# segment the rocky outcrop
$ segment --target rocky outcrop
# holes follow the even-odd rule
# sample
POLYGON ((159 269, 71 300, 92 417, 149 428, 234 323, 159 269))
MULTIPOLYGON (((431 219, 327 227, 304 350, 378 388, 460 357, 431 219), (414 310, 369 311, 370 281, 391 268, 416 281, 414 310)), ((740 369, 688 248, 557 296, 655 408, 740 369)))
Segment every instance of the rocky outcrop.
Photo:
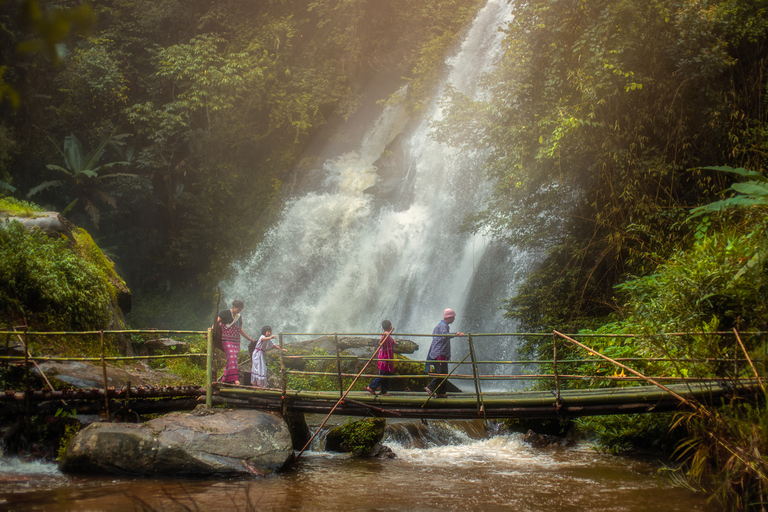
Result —
POLYGON ((150 421, 142 425, 125 423, 94 423, 78 433, 69 443, 60 464, 61 471, 68 473, 112 474, 119 475, 192 477, 266 475, 285 468, 293 461, 294 455, 289 428, 278 415, 243 409, 222 411, 201 406, 192 413, 173 413, 150 421))
POLYGON ((74 238, 73 234, 74 226, 67 220, 57 212, 39 212, 28 216, 10 216, 6 214, 0 214, 4 218, 9 221, 14 220, 19 221, 29 230, 36 229, 40 230, 52 238, 59 238, 64 237, 74 244, 74 238))
POLYGON ((551 447, 556 446, 569 446, 573 445, 573 441, 567 438, 548 434, 541 434, 537 433, 532 430, 528 430, 524 435, 522 440, 535 448, 551 447))
MULTIPOLYGON (((380 338, 353 337, 347 336, 339 336, 339 350, 344 351, 349 354, 361 357, 370 357, 380 342, 380 338)), ((291 343, 290 347, 297 348, 311 352, 317 348, 323 349, 330 354, 336 354, 335 339, 330 336, 325 336, 315 339, 291 343)), ((396 335, 392 335, 396 342, 394 349, 394 353, 399 354, 410 354, 415 352, 420 347, 414 341, 399 339, 396 335)))
MULTIPOLYGON (((43 372, 46 377, 57 389, 64 388, 89 389, 104 387, 104 369, 99 365, 94 365, 86 362, 70 361, 44 361, 31 369, 35 373, 43 372)), ((145 367, 132 369, 118 368, 107 365, 107 386, 114 388, 126 387, 130 383, 131 387, 153 386, 160 385, 165 382, 172 382, 179 378, 174 375, 145 367)))

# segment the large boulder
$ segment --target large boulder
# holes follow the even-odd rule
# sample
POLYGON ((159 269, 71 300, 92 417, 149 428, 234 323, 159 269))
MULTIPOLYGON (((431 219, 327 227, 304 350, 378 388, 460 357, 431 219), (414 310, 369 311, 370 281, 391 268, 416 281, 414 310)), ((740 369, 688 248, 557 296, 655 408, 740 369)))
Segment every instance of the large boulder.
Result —
POLYGON ((142 425, 122 423, 94 423, 81 431, 70 441, 60 462, 60 470, 69 473, 112 474, 122 475, 194 477, 264 475, 283 469, 292 462, 294 455, 289 428, 279 416, 247 409, 221 411, 200 406, 194 413, 173 413, 150 421, 142 425))
MULTIPOLYGON (((99 365, 76 361, 45 361, 32 368, 33 373, 39 374, 41 371, 46 377, 57 389, 64 388, 91 389, 96 388, 101 390, 104 386, 104 369, 99 365)), ((133 369, 119 368, 107 365, 107 386, 114 388, 126 387, 129 383, 133 387, 141 387, 158 386, 164 383, 179 380, 178 376, 159 370, 153 370, 139 362, 133 369)))

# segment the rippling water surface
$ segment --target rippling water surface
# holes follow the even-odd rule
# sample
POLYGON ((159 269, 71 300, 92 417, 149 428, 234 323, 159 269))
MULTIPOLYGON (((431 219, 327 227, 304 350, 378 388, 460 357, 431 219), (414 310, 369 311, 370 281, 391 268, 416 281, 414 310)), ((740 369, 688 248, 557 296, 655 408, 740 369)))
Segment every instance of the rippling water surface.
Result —
POLYGON ((432 436, 413 436, 405 426, 391 428, 385 441, 399 456, 394 459, 352 459, 348 456, 308 450, 290 471, 265 478, 242 480, 202 480, 174 479, 173 474, 161 479, 140 479, 70 476, 61 474, 54 463, 25 463, 9 457, 0 459, 0 510, 27 511, 96 511, 315 510, 428 511, 451 510, 496 511, 591 511, 632 512, 715 511, 706 502, 705 496, 685 489, 660 486, 655 476, 659 462, 595 453, 587 443, 567 448, 536 449, 522 442, 520 433, 486 438, 467 424, 445 422, 428 427, 432 436))

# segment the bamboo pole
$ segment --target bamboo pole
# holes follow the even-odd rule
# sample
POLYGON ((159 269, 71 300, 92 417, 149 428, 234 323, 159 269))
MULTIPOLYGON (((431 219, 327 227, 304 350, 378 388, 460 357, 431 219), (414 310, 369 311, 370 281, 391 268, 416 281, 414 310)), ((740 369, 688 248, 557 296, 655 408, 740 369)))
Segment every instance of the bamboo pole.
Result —
MULTIPOLYGON (((471 354, 468 352, 460 362, 456 364, 452 370, 445 376, 441 382, 436 388, 437 389, 449 378, 458 367, 460 365, 465 361, 467 357, 471 354)), ((427 398, 424 402, 421 407, 423 408, 430 400, 435 393, 436 390, 432 390, 427 398)))
POLYGON ((765 388, 759 375, 747 352, 745 347, 741 340, 738 332, 735 327, 733 329, 736 339, 748 362, 763 392, 765 393, 765 388))
MULTIPOLYGON (((27 339, 25 334, 24 339, 16 333, 21 343, 25 353, 24 358, 26 366, 31 361, 32 363, 38 371, 42 378, 46 383, 48 385, 49 389, 54 390, 54 388, 49 380, 37 363, 35 358, 32 357, 30 352, 28 349, 26 342, 27 339)), ((11 360, 10 355, 7 360, 11 360)), ((15 333, 15 327, 14 330, 15 333)))
POLYGON ((110 416, 108 394, 108 380, 106 362, 104 359, 105 355, 104 330, 100 331, 101 353, 102 366, 104 386, 104 391, 105 413, 107 421, 110 421, 110 416))
MULTIPOLYGON (((175 354, 136 356, 108 356, 103 358, 104 361, 144 360, 155 359, 193 358, 194 357, 206 357, 205 353, 197 354, 189 353, 191 354, 175 354)), ((74 361, 83 361, 102 362, 102 357, 60 357, 38 356, 36 357, 29 357, 30 362, 43 361, 57 361, 61 362, 74 361)), ((25 356, 0 356, 0 360, 5 361, 21 361, 25 360, 25 356)))
POLYGON ((620 363, 607 357, 579 342, 557 331, 553 331, 555 335, 562 337, 567 340, 586 350, 591 353, 608 361, 615 365, 620 367, 632 373, 663 390, 665 390, 682 403, 694 409, 701 409, 667 387, 659 383, 620 363))
POLYGON ((477 402, 478 413, 483 415, 484 424, 487 429, 487 420, 485 413, 480 383, 473 342, 471 333, 467 333, 469 349, 471 356, 475 390, 477 402))
POLYGON ((309 446, 338 406, 344 399, 356 382, 366 369, 376 355, 387 338, 393 332, 393 328, 383 334, 379 344, 369 359, 342 396, 336 403, 318 428, 296 457, 295 462, 299 459, 303 453, 309 446))
POLYGON ((559 408, 562 402, 560 394, 560 385, 557 366, 557 336, 553 334, 553 371, 555 383, 556 391, 556 408, 559 408))
POLYGON ((340 353, 338 339, 338 334, 334 334, 335 349, 336 355, 337 366, 337 370, 339 385, 339 397, 343 396, 343 390, 344 390, 342 373, 340 357, 340 353))
POLYGON ((212 329, 207 330, 206 343, 206 406, 211 407, 213 402, 212 398, 213 388, 212 390, 213 372, 213 333, 212 329))
MULTIPOLYGON (((6 336, 5 350, 6 354, 9 353, 10 345, 10 339, 11 335, 9 331, 6 335, 6 336)), ((4 362, 3 367, 6 368, 7 368, 8 364, 4 362)))
POLYGON ((25 349, 25 371, 24 375, 25 391, 25 423, 27 432, 31 431, 31 394, 29 374, 29 352, 27 342, 26 328, 25 329, 22 342, 25 349))
POLYGON ((279 332, 278 336, 279 342, 279 349, 278 358, 280 366, 281 372, 281 411, 284 418, 287 414, 287 402, 285 397, 287 388, 287 373, 285 365, 283 356, 284 346, 283 334, 279 332))
POLYGON ((383 415, 388 415, 401 416, 401 414, 399 413, 377 407, 358 401, 347 398, 344 398, 344 402, 349 403, 363 407, 379 413, 383 415))

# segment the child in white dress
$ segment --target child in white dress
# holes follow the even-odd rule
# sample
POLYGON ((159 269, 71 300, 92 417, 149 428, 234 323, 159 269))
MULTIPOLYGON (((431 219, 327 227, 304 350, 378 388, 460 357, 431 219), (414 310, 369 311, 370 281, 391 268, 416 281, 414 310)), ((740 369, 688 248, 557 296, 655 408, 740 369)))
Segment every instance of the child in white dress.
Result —
MULTIPOLYGON (((264 388, 268 386, 267 377, 267 368, 265 352, 273 348, 279 348, 271 341, 276 337, 272 333, 272 328, 268 325, 262 326, 262 333, 258 340, 253 344, 252 357, 251 380, 252 386, 264 388)), ((288 350, 283 349, 284 353, 288 350)))

